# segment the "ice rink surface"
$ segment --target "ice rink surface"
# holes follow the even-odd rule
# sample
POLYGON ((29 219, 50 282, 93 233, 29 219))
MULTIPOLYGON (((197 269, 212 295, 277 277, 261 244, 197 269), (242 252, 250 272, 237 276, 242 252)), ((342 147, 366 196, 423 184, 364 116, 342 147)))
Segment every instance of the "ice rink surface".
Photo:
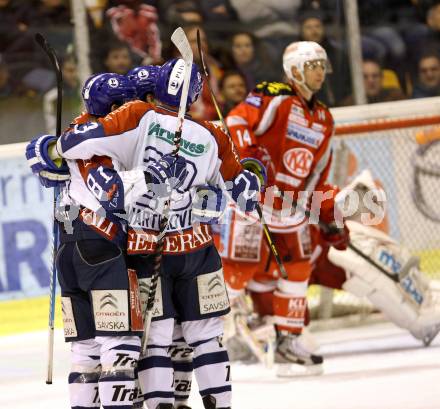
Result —
MULTIPOLYGON (((290 379, 277 379, 273 371, 258 365, 233 365, 233 409, 440 409, 440 335, 427 349, 405 332, 389 324, 376 324, 362 327, 315 333, 316 340, 321 344, 321 351, 325 357, 324 375, 314 377, 290 379)), ((50 386, 45 384, 47 332, 36 332, 0 338, 0 409, 69 409, 67 390, 67 376, 69 368, 69 347, 63 342, 61 332, 57 330, 55 342, 54 384, 50 386)), ((191 403, 193 409, 203 409, 199 397, 194 391, 191 403)), ((198 387, 194 381, 194 390, 198 387)))

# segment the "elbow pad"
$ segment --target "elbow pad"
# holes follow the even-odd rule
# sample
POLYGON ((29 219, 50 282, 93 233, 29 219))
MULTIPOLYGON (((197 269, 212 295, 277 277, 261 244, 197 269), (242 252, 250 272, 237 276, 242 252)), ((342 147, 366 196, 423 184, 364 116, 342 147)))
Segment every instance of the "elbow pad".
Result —
POLYGON ((124 187, 121 179, 116 170, 107 168, 101 166, 90 171, 87 177, 87 187, 97 199, 106 211, 115 211, 124 209, 124 187))
POLYGON ((239 209, 244 212, 252 212, 257 206, 260 196, 260 190, 261 188, 258 176, 251 172, 246 170, 243 170, 233 179, 226 182, 226 188, 234 202, 236 202, 239 209))

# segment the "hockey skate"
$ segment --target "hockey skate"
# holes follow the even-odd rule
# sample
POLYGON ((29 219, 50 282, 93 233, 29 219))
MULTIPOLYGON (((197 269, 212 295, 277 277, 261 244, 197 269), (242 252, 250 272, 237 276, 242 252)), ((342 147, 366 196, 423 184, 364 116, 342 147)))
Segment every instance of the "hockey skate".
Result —
POLYGON ((308 334, 297 335, 285 332, 281 332, 278 336, 275 352, 275 362, 277 365, 277 377, 284 377, 307 376, 313 376, 322 374, 323 370, 323 357, 312 352, 316 349, 316 347, 308 334))
POLYGON ((212 395, 208 395, 204 397, 203 398, 203 404, 205 409, 232 409, 229 407, 225 408, 227 407, 219 408, 217 405, 216 400, 212 395))

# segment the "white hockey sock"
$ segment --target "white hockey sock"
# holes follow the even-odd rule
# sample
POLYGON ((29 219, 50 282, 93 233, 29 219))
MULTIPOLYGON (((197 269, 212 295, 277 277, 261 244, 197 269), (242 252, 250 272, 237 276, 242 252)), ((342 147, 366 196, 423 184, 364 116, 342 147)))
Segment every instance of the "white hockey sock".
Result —
POLYGON ((71 350, 72 352, 72 360, 71 371, 68 379, 70 400, 72 409, 81 408, 100 408, 100 402, 98 388, 98 381, 101 373, 100 358, 100 346, 93 338, 92 340, 78 341, 72 342, 71 350))
POLYGON ((173 343, 169 349, 169 353, 171 357, 174 374, 174 390, 176 406, 187 404, 191 390, 193 366, 193 349, 189 347, 183 338, 173 339, 173 343))
POLYGON ((140 338, 136 336, 120 336, 118 337, 97 337, 96 339, 101 345, 101 361, 102 369, 101 376, 99 380, 99 395, 104 409, 116 408, 121 409, 132 409, 133 402, 138 393, 135 386, 135 376, 134 371, 140 352, 140 338))
POLYGON ((146 355, 141 358, 138 365, 138 373, 139 381, 148 409, 155 409, 161 403, 174 403, 173 374, 173 369, 171 359, 168 353, 168 347, 156 346, 155 345, 147 347, 146 355))
POLYGON ((212 395, 216 400, 216 408, 229 408, 231 405, 231 397, 230 364, 228 354, 226 350, 221 343, 218 337, 204 341, 200 341, 191 345, 194 349, 194 358, 193 363, 194 367, 194 371, 202 398, 208 395, 212 395))

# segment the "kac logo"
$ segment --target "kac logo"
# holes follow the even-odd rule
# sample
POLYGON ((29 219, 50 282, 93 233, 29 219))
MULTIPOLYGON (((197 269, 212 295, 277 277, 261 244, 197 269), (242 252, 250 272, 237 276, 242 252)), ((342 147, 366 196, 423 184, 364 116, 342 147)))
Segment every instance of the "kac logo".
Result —
POLYGON ((294 148, 286 151, 283 157, 283 161, 284 165, 289 172, 295 176, 302 178, 304 178, 308 176, 310 172, 313 162, 314 157, 312 153, 308 150, 304 148, 294 148))

